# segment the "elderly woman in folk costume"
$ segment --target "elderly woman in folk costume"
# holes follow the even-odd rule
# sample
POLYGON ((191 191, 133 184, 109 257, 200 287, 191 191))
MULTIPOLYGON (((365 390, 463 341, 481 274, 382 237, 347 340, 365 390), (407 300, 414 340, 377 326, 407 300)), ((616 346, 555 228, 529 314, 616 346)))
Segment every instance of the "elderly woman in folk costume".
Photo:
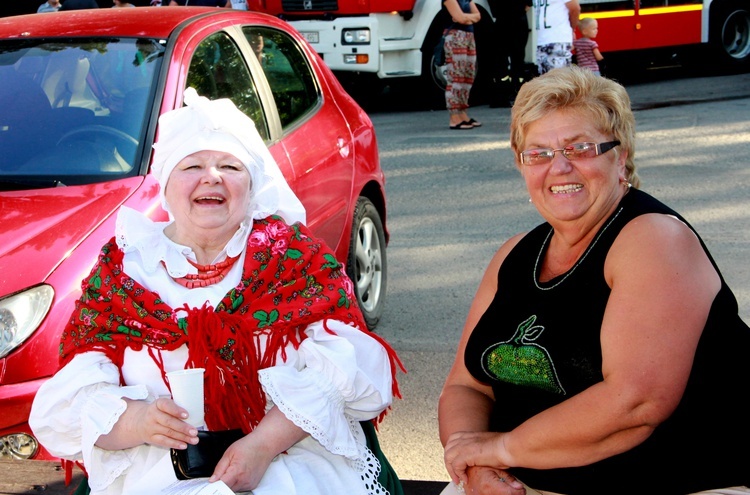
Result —
MULTIPOLYGON (((103 247, 97 264, 82 285, 83 293, 62 335, 60 371, 38 390, 29 422, 45 447, 57 457, 84 461, 92 494, 123 494, 156 491, 154 486, 143 487, 141 479, 158 479, 175 482, 169 451, 198 443, 196 428, 185 421, 188 412, 171 401, 166 372, 188 368, 205 368, 205 421, 208 430, 242 429, 244 436, 227 448, 209 481, 223 480, 233 491, 250 491, 254 494, 383 494, 378 478, 381 466, 365 442, 370 421, 380 419, 398 393, 394 375, 400 363, 391 347, 367 330, 353 294, 352 284, 329 248, 306 229, 304 208, 289 187, 251 121, 228 100, 209 101, 188 88, 184 107, 162 115, 152 169, 171 220, 160 224, 124 206, 118 214, 115 237, 103 247)), ((401 489, 395 477, 392 492, 401 489)))

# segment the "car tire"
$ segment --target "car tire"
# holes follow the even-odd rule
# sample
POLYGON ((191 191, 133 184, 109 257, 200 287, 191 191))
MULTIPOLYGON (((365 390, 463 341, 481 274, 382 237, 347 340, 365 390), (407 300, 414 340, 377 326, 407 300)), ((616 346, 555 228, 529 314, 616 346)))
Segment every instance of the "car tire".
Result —
POLYGON ((387 280, 386 237, 380 215, 371 201, 364 197, 359 197, 354 212, 351 239, 346 268, 347 274, 352 280, 357 301, 365 319, 366 325, 370 330, 374 330, 382 315, 384 308, 387 280))

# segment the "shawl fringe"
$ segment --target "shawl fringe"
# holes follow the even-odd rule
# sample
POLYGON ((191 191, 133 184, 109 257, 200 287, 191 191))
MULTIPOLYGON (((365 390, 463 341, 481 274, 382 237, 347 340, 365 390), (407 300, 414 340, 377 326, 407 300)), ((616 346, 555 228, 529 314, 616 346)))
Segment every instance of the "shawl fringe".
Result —
MULTIPOLYGON (((209 429, 213 431, 240 428, 247 434, 257 425, 265 414, 266 401, 257 371, 276 365, 277 357, 286 360, 285 346, 292 344, 296 350, 306 337, 304 330, 310 323, 323 320, 325 331, 335 334, 327 325, 328 320, 335 319, 365 331, 386 349, 390 362, 393 396, 401 398, 396 378, 397 369, 406 370, 393 349, 380 336, 368 331, 356 302, 352 284, 331 251, 300 224, 287 225, 278 216, 255 221, 248 243, 241 283, 224 296, 214 310, 207 302, 202 308, 181 307, 187 316, 178 320, 175 310, 162 301, 158 294, 145 288, 122 271, 124 253, 118 248, 114 238, 102 248, 98 262, 82 285, 83 293, 62 335, 60 347, 60 368, 79 353, 94 350, 104 352, 120 370, 120 380, 123 385, 122 368, 125 348, 140 351, 146 345, 150 356, 161 371, 164 382, 168 385, 161 352, 188 344, 188 360, 185 368, 197 367, 206 369, 205 384, 206 421, 209 429)), ((372 421, 376 424, 383 419, 387 409, 372 421)))

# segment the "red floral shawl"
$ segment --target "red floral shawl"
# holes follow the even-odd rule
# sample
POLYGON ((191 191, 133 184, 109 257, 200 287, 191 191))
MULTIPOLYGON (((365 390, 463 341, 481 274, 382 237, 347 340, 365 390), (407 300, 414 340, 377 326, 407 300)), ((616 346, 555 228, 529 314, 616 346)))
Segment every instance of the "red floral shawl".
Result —
MULTIPOLYGON (((308 324, 320 320, 335 319, 365 330, 366 326, 354 296, 352 283, 328 247, 299 223, 290 226, 277 216, 255 221, 248 240, 241 282, 225 296, 215 309, 207 305, 201 308, 181 307, 188 315, 177 319, 175 310, 162 301, 157 293, 148 290, 123 272, 123 253, 117 246, 114 238, 104 246, 90 276, 82 282, 82 294, 62 335, 60 347, 60 367, 64 366, 78 353, 95 350, 103 352, 121 369, 125 347, 140 351, 145 345, 164 375, 159 350, 173 350, 187 343, 190 352, 186 368, 205 367, 206 424, 210 430, 241 428, 247 433, 256 426, 264 414, 266 402, 256 371, 275 365, 277 355, 286 360, 284 348, 291 343, 296 349, 305 337, 303 331, 308 324)), ((375 334, 369 333, 389 352, 394 396, 400 397, 395 377, 397 364, 403 371, 403 366, 391 347, 375 334)))

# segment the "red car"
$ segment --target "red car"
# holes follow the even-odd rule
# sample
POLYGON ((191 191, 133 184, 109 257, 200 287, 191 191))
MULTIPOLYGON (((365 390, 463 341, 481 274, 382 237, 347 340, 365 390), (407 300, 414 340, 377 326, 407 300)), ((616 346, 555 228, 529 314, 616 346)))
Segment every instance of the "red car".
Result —
POLYGON ((80 292, 80 282, 90 270, 102 245, 113 235, 115 212, 123 204, 162 220, 167 219, 159 204, 156 181, 149 174, 152 146, 158 133, 158 115, 182 105, 183 90, 189 86, 210 99, 229 98, 254 121, 287 179, 307 210, 308 226, 334 249, 355 284, 357 295, 369 327, 373 329, 382 313, 386 287, 386 200, 375 135, 369 116, 345 92, 325 64, 300 35, 285 22, 267 15, 232 10, 190 7, 103 9, 25 15, 0 19, 0 459, 51 458, 35 441, 26 422, 33 398, 42 382, 57 370, 59 336, 80 292))

